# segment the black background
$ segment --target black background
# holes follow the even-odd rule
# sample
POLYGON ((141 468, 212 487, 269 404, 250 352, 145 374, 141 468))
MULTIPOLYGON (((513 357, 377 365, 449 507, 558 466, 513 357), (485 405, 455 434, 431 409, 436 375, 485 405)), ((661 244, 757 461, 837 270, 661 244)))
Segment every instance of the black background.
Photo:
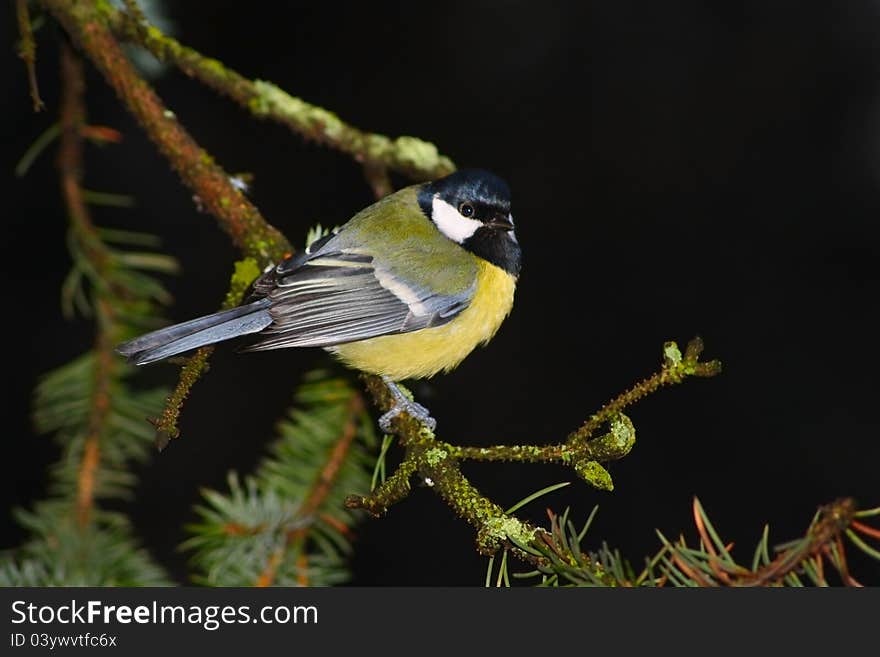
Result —
MULTIPOLYGON (((690 500, 697 493, 725 538, 736 541, 745 560, 767 521, 778 542, 801 535, 817 505, 848 494, 868 505, 880 504, 878 428, 878 231, 880 8, 876 3, 716 2, 615 1, 561 4, 517 2, 379 3, 174 3, 170 11, 180 40, 253 78, 267 79, 369 131, 430 139, 461 166, 489 167, 510 181, 525 260, 515 310, 489 348, 476 352, 456 371, 415 389, 434 413, 443 439, 470 444, 558 441, 607 399, 657 367, 663 340, 704 336, 708 356, 724 360, 724 375, 665 391, 631 409, 639 440, 630 456, 610 467, 617 487, 613 494, 594 492, 563 467, 467 464, 464 471, 480 489, 504 506, 547 484, 572 479, 572 486, 530 507, 531 518, 543 522, 542 508, 572 506, 580 519, 599 503, 593 544, 603 538, 636 561, 656 549, 655 526, 669 535, 691 533, 690 500)), ((6 323, 2 547, 17 545, 24 537, 8 510, 44 497, 48 463, 58 455, 51 439, 34 435, 27 413, 36 378, 90 347, 91 324, 61 319, 58 290, 70 264, 64 246, 65 222, 52 155, 44 155, 22 181, 10 173, 21 153, 57 115, 57 29, 40 30, 39 77, 50 111, 32 115, 23 68, 13 53, 14 19, 6 6, 2 112, 6 323)), ((256 463, 301 374, 325 358, 313 349, 242 355, 219 349, 210 374, 198 385, 182 416, 182 438, 144 467, 131 513, 146 546, 183 582, 186 556, 175 551, 200 486, 222 487, 229 468, 246 472, 256 463)), ((252 198, 267 218, 299 244, 311 223, 339 224, 373 199, 359 169, 348 157, 304 142, 279 125, 256 122, 238 107, 172 70, 155 85, 178 117, 227 170, 254 173, 252 198)), ((236 253, 210 216, 204 215, 95 72, 89 71, 90 121, 123 130, 124 145, 88 149, 86 187, 136 196, 135 210, 95 209, 96 222, 158 233, 185 273, 167 283, 177 299, 169 314, 177 321, 217 309, 236 253)), ((473 551, 473 532, 424 487, 359 530, 354 563, 354 584, 480 584, 486 564, 473 551)), ((867 583, 880 583, 880 568, 863 562, 856 570, 867 583)), ((172 383, 177 369, 158 365, 146 377, 172 383)))

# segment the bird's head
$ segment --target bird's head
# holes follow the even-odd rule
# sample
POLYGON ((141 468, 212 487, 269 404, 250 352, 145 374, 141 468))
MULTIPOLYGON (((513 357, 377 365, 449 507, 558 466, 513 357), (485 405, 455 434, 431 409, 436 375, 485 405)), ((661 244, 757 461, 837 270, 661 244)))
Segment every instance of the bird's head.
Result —
POLYGON ((515 235, 511 206, 510 189, 502 179, 490 172, 478 169, 462 169, 442 179, 423 184, 418 190, 418 202, 423 212, 437 227, 442 234, 478 256, 514 275, 519 275, 521 263, 521 251, 515 235))

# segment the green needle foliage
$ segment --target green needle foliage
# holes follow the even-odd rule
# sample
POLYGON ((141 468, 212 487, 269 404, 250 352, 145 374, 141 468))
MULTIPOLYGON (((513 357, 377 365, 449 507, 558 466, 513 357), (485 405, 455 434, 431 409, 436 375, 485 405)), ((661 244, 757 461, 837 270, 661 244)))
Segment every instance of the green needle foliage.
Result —
POLYGON ((32 511, 19 511, 16 515, 20 523, 32 533, 32 538, 11 555, 0 558, 0 586, 168 586, 170 582, 167 576, 135 539, 128 519, 123 514, 96 510, 89 524, 84 527, 78 524, 69 499, 54 498, 37 504, 32 511))
POLYGON ((360 396, 348 380, 320 371, 311 373, 295 393, 294 404, 278 427, 279 436, 254 474, 241 480, 237 473, 230 474, 228 492, 203 491, 203 503, 196 509, 202 521, 190 527, 191 537, 183 546, 195 553, 192 560, 198 572, 196 582, 214 586, 281 586, 338 584, 348 579, 347 559, 351 551, 349 528, 361 514, 343 507, 345 496, 353 490, 369 490, 376 441, 371 419, 360 396))
MULTIPOLYGON (((603 542, 597 551, 583 551, 581 545, 597 512, 595 507, 582 528, 578 530, 570 518, 569 509, 559 516, 548 510, 551 536, 529 546, 516 546, 535 558, 536 568, 527 572, 507 573, 507 560, 502 560, 495 582, 495 586, 509 586, 511 580, 531 581, 535 586, 676 587, 760 586, 828 586, 835 582, 850 586, 861 585, 848 570, 846 549, 855 549, 880 562, 880 551, 876 546, 880 538, 880 530, 866 523, 865 519, 880 515, 880 508, 856 510, 853 500, 845 498, 819 508, 803 537, 771 548, 767 526, 747 565, 738 563, 731 552, 731 546, 721 540, 699 500, 695 498, 693 504, 694 521, 700 540, 696 547, 688 546, 683 537, 674 543, 658 532, 662 546, 657 554, 647 560, 639 572, 620 553, 603 542)), ((486 576, 486 586, 491 585, 493 558, 486 576)))
MULTIPOLYGON (((46 375, 36 388, 34 406, 34 424, 41 433, 54 433, 63 453, 60 461, 52 467, 51 493, 59 497, 76 498, 82 474, 81 470, 95 390, 96 355, 88 353, 46 375)), ((133 374, 130 367, 119 365, 119 371, 113 378, 107 392, 112 402, 102 431, 100 463, 94 474, 93 495, 101 499, 128 499, 136 482, 128 467, 131 463, 144 461, 152 452, 153 430, 143 418, 152 417, 162 406, 168 390, 158 389, 139 391, 133 390, 126 380, 133 374)))
MULTIPOLYGON (((111 352, 113 344, 139 327, 157 324, 156 302, 168 299, 161 284, 144 271, 171 271, 175 264, 164 255, 116 250, 100 237, 100 231, 86 232, 72 230, 68 241, 74 264, 63 290, 63 307, 71 312, 75 308, 97 320, 97 334, 94 349, 44 376, 34 392, 33 424, 41 433, 52 434, 61 448, 61 457, 50 469, 49 499, 36 504, 32 510, 16 510, 16 518, 31 536, 19 549, 0 555, 0 585, 128 586, 167 585, 168 578, 134 539, 131 524, 125 515, 100 508, 98 503, 128 499, 136 482, 130 470, 131 463, 144 461, 152 451, 153 431, 144 418, 154 416, 162 407, 167 389, 138 390, 129 383, 134 371, 111 352)), ((149 243, 146 236, 108 233, 115 241, 149 243)))

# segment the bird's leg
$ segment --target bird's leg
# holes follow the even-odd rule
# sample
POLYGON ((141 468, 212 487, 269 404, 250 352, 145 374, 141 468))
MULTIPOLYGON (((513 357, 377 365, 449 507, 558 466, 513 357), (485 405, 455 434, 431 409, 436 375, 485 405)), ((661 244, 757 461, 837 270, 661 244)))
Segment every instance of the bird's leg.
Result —
POLYGON ((432 431, 436 428, 436 420, 430 416, 428 409, 411 399, 396 383, 386 376, 381 377, 394 398, 395 402, 394 407, 379 418, 379 425, 383 432, 388 433, 393 433, 390 424, 393 419, 402 412, 405 412, 432 431))

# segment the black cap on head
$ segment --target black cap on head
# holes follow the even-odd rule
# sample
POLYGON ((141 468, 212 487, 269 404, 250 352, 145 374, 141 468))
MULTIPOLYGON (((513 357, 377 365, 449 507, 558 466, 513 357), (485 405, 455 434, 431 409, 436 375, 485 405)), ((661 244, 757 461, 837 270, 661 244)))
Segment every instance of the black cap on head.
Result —
POLYGON ((496 175, 488 171, 480 169, 462 169, 443 178, 432 182, 425 185, 419 200, 429 217, 431 210, 431 199, 436 195, 451 205, 457 207, 464 202, 474 202, 479 203, 509 212, 511 200, 510 189, 506 182, 496 175), (427 210, 423 203, 427 202, 427 210))
POLYGON ((521 252, 513 232, 510 189, 506 182, 491 172, 480 169, 462 169, 438 180, 422 185, 418 192, 418 203, 425 215, 438 226, 442 233, 476 255, 517 276, 520 270, 521 252))
POLYGON ((510 189, 505 181, 493 173, 482 169, 462 169, 440 179, 424 184, 418 193, 418 202, 425 215, 432 219, 434 197, 439 198, 457 209, 466 203, 472 205, 475 211, 473 218, 482 222, 490 221, 500 216, 510 215, 511 196, 510 189))

